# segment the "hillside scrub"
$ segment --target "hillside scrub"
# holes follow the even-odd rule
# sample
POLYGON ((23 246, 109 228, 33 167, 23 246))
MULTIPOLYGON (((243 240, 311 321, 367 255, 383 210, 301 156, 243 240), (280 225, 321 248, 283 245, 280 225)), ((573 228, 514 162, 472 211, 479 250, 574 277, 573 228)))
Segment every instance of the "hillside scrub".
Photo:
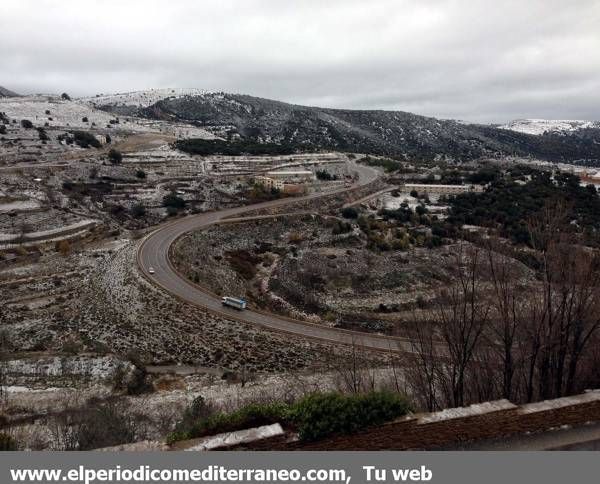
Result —
POLYGON ((267 139, 284 144, 290 144, 308 149, 324 149, 378 155, 415 161, 434 161, 441 158, 450 161, 464 161, 497 155, 526 156, 558 162, 572 162, 596 166, 600 165, 600 128, 579 129, 566 136, 559 132, 548 132, 538 136, 490 126, 460 123, 456 121, 435 119, 399 111, 329 109, 296 105, 244 95, 216 93, 199 96, 187 96, 164 99, 140 111, 143 116, 155 119, 172 119, 204 126, 231 125, 231 133, 254 139, 267 139))
POLYGON ((500 235, 509 238, 514 242, 530 245, 534 242, 527 226, 527 220, 541 212, 550 201, 563 203, 567 210, 565 217, 571 222, 565 231, 584 233, 590 241, 595 240, 598 244, 598 232, 600 228, 600 197, 594 185, 581 186, 578 176, 565 173, 561 173, 554 176, 547 172, 533 170, 523 182, 519 170, 512 175, 493 181, 484 193, 465 193, 450 198, 451 211, 448 222, 458 226, 464 224, 475 225, 499 229, 500 235))
POLYGON ((338 393, 316 394, 310 395, 304 398, 290 408, 290 420, 298 429, 299 435, 302 440, 318 440, 331 435, 354 433, 369 426, 378 425, 407 414, 410 410, 410 406, 405 398, 397 394, 382 391, 364 394, 344 395, 338 393))

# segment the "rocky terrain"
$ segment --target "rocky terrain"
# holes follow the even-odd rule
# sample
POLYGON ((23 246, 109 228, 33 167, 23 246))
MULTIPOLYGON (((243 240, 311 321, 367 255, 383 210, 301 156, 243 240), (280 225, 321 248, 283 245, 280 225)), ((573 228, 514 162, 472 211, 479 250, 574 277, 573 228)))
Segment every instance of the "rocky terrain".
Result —
MULTIPOLYGON (((226 223, 186 235, 178 240, 173 251, 173 260, 180 273, 220 295, 233 295, 244 297, 251 305, 310 322, 358 330, 405 336, 411 332, 411 325, 418 317, 418 313, 436 308, 440 291, 453 284, 457 270, 455 255, 459 249, 454 245, 446 245, 436 248, 419 247, 403 229, 391 229, 402 232, 396 250, 382 251, 373 247, 371 233, 355 220, 348 221, 338 215, 316 215, 317 211, 299 216, 282 215, 269 218, 226 223)), ((515 260, 506 257, 505 264, 514 268, 515 279, 529 280, 532 276, 530 270, 515 260)), ((378 206, 391 206, 390 200, 384 194, 369 202, 366 211, 376 212, 378 206)))
POLYGON ((24 448, 63 449, 70 445, 66 436, 75 425, 69 421, 101 405, 126 405, 143 428, 134 438, 157 438, 168 433, 192 397, 201 393, 226 407, 229 392, 254 379, 260 389, 249 393, 247 398, 254 399, 271 377, 278 378, 301 372, 327 371, 330 358, 346 358, 347 351, 309 341, 293 340, 276 333, 217 316, 183 304, 158 289, 141 276, 134 261, 140 238, 155 225, 185 214, 253 203, 253 177, 270 171, 290 169, 327 170, 337 179, 307 181, 306 192, 338 189, 349 174, 346 155, 335 152, 301 153, 279 156, 197 156, 177 150, 172 142, 186 138, 213 139, 215 134, 188 123, 144 118, 95 108, 98 101, 122 108, 135 103, 138 109, 166 97, 202 93, 197 90, 143 92, 81 99, 52 95, 15 97, 4 89, 0 101, 0 349, 0 410, 6 418, 4 425, 24 448))
MULTIPOLYGON (((250 401, 276 400, 349 383, 341 368, 357 358, 357 350, 292 337, 184 304, 145 279, 135 261, 141 240, 157 226, 183 216, 307 193, 324 195, 317 199, 292 200, 288 205, 249 210, 250 220, 225 220, 207 230, 185 234, 173 248, 174 263, 189 279, 218 293, 245 296, 251 306, 327 326, 401 336, 409 336, 416 314, 427 314, 435 308, 442 289, 451 285, 456 273, 457 232, 446 226, 449 200, 438 194, 416 193, 403 185, 410 182, 470 184, 474 174, 482 184, 529 157, 571 159, 564 153, 594 155, 595 127, 574 125, 567 135, 556 131, 536 136, 503 129, 436 120, 406 113, 309 108, 249 97, 191 89, 163 89, 72 99, 67 94, 22 96, 0 89, 0 426, 27 449, 87 448, 91 443, 71 438, 106 409, 128 433, 114 440, 99 438, 97 446, 165 437, 193 398, 202 395, 218 408, 231 409, 250 401), (277 155, 251 152, 200 154, 179 149, 189 138, 207 144, 238 142, 238 146, 275 146, 277 155), (289 170, 304 170, 307 178, 289 184, 301 189, 297 194, 262 188, 256 177, 289 170), (377 168, 379 175, 373 182, 355 188, 357 162, 377 168), (562 137, 559 151, 547 143, 562 137)), ((372 354, 360 355, 374 378, 388 379, 390 357, 372 354)), ((506 261, 517 279, 528 280, 532 272, 509 255, 506 261)), ((487 235, 485 227, 466 227, 468 233, 487 235)), ((396 391, 403 380, 393 367, 396 391)))

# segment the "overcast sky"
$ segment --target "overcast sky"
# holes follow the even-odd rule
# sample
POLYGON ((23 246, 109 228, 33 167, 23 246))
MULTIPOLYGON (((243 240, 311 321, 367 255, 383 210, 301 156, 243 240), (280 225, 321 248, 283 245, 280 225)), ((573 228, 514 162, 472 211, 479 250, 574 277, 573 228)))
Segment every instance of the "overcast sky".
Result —
POLYGON ((497 123, 516 118, 600 119, 600 0, 189 0, 0 0, 0 85, 20 93, 59 92, 82 95, 163 87, 194 87, 255 95, 301 104, 362 109, 394 109, 441 117, 497 123))

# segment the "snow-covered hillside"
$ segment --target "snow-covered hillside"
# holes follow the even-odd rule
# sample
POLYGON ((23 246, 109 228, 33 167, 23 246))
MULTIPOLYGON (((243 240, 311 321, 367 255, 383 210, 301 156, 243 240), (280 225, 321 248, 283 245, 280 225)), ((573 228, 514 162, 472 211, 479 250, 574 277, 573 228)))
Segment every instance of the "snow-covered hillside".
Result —
POLYGON ((166 88, 162 89, 154 89, 142 91, 136 91, 124 93, 106 94, 82 98, 80 100, 93 105, 102 106, 120 106, 147 107, 161 100, 168 98, 176 98, 189 95, 193 96, 206 94, 210 91, 194 88, 166 88))
POLYGON ((518 120, 514 120, 505 125, 499 127, 500 128, 533 135, 540 135, 546 132, 570 132, 586 128, 600 127, 600 122, 580 120, 558 120, 536 119, 520 119, 518 120))
POLYGON ((91 108, 86 104, 73 101, 66 101, 57 96, 29 96, 17 98, 1 98, 0 103, 0 111, 5 112, 7 116, 19 121, 23 119, 29 120, 36 126, 44 126, 46 122, 49 127, 89 128, 93 125, 104 128, 108 124, 115 119, 115 115, 91 108))
POLYGON ((36 95, 32 96, 12 97, 0 97, 0 112, 4 112, 7 117, 16 121, 15 127, 19 128, 21 120, 29 120, 37 127, 92 130, 105 132, 108 128, 110 132, 121 131, 146 133, 153 132, 171 135, 178 137, 195 137, 207 139, 211 139, 215 136, 203 129, 184 123, 168 123, 131 116, 121 116, 95 108, 91 103, 80 100, 67 101, 56 95, 36 95))

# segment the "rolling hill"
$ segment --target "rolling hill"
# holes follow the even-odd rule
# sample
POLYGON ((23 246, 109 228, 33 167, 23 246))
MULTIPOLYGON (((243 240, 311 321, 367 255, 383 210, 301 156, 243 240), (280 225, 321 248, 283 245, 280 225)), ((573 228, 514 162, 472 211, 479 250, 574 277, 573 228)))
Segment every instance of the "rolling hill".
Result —
MULTIPOLYGON (((135 114, 149 118, 189 122, 204 127, 226 127, 229 134, 252 140, 290 144, 306 149, 330 149, 378 154, 400 158, 429 160, 441 158, 456 161, 464 161, 485 157, 515 156, 536 158, 558 162, 600 164, 600 129, 597 125, 561 132, 549 131, 536 135, 488 125, 467 124, 451 120, 442 120, 399 111, 334 109, 304 106, 244 95, 208 92, 203 94, 166 97, 148 106, 135 108, 135 114)), ((115 105, 106 105, 99 108, 116 112, 115 105)))

